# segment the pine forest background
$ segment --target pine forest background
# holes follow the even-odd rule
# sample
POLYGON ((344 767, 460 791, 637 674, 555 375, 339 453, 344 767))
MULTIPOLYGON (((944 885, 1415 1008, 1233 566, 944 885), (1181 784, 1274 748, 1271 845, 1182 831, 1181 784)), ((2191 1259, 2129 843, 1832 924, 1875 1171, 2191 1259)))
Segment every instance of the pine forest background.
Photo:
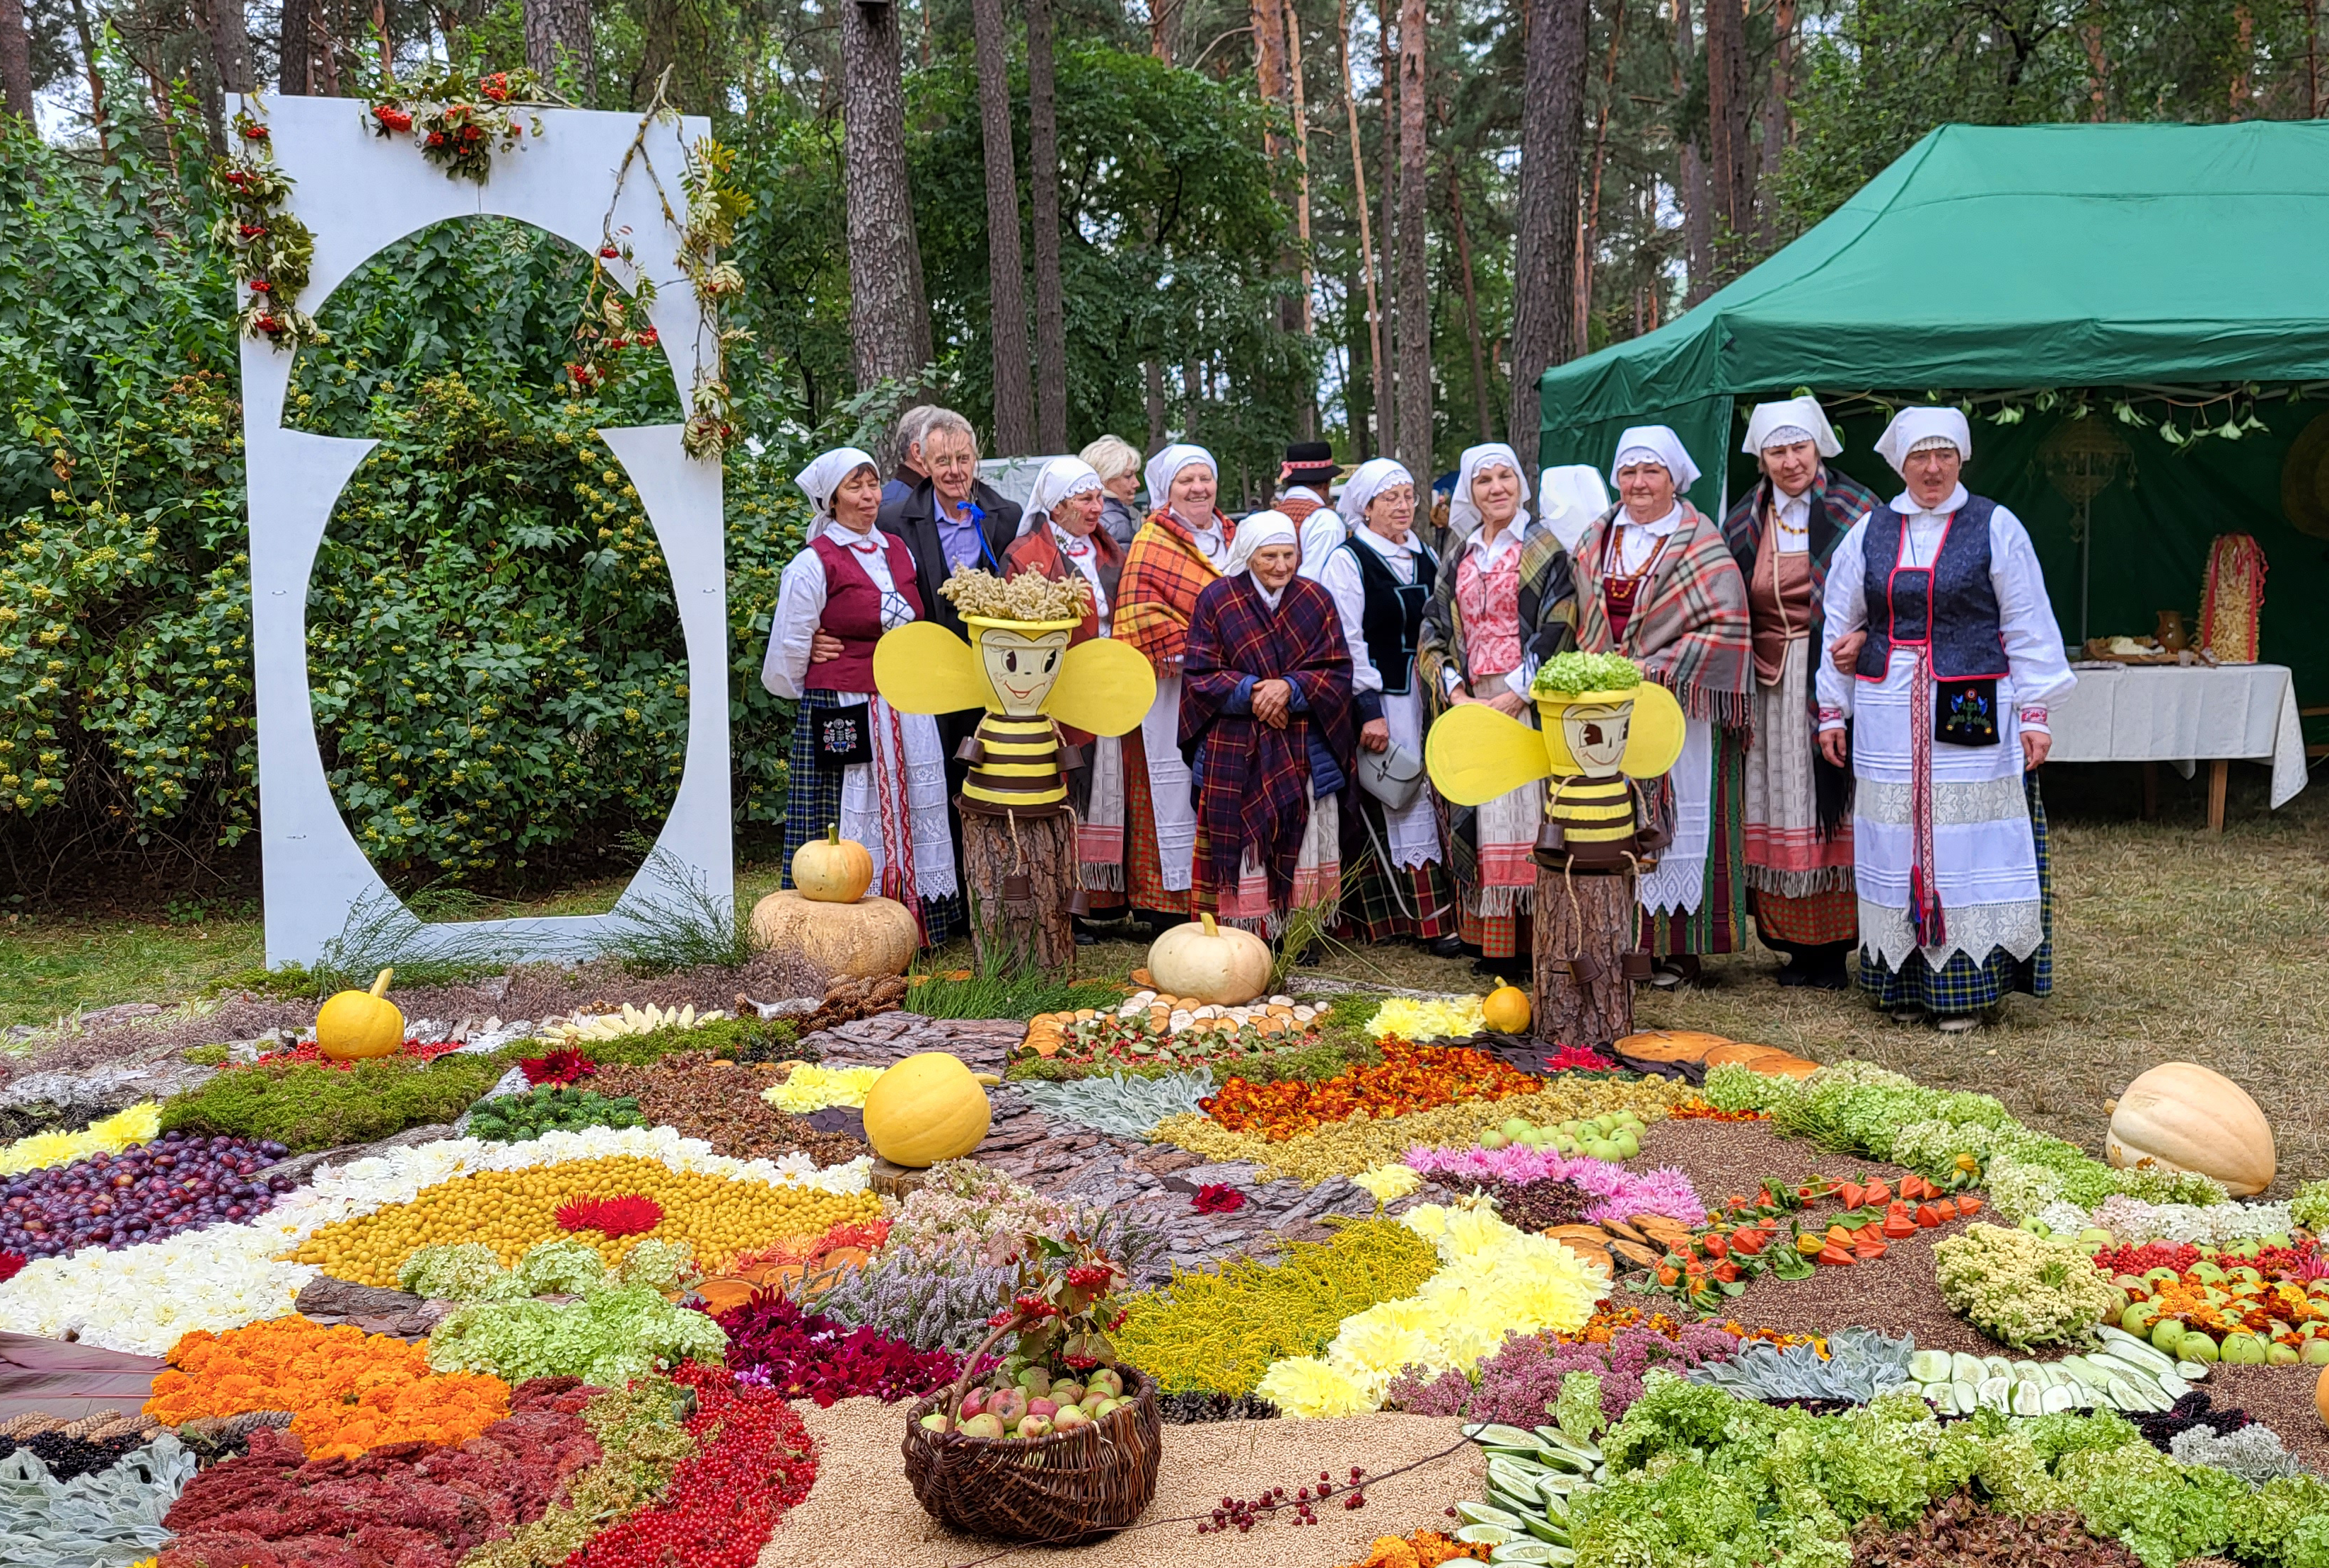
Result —
MULTIPOLYGON (((88 886, 248 887, 257 805, 232 287, 203 177, 223 144, 222 91, 354 95, 433 56, 485 71, 531 64, 578 105, 636 112, 655 96, 712 119, 754 203, 733 249, 750 339, 730 361, 743 430, 727 471, 735 806, 748 848, 782 817, 789 713, 756 680, 777 579, 805 519, 788 477, 811 450, 844 439, 879 449, 901 402, 932 396, 970 414, 993 453, 1062 452, 1112 431, 1146 450, 1184 438, 1220 455, 1228 505, 1262 501, 1286 440, 1325 437, 1345 461, 1386 452, 1435 476, 1481 439, 1535 449, 1534 376, 1546 365, 1654 328, 1817 221, 1937 123, 2316 117, 2323 94, 2319 0, 0 0, 0 902, 69 901, 88 886)), ((310 590, 310 678, 328 773, 349 824, 399 890, 519 890, 636 864, 675 788, 689 679, 667 572, 598 426, 677 418, 669 379, 643 375, 580 392, 564 373, 587 260, 541 232, 491 219, 427 229, 313 307, 331 343, 301 354, 291 417, 306 429, 381 439, 338 502, 310 590)))

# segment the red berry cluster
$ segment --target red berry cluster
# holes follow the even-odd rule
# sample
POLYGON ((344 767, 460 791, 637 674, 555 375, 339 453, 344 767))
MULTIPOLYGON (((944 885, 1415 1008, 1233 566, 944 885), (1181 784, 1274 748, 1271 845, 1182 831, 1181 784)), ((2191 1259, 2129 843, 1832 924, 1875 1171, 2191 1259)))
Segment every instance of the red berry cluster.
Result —
POLYGON ((696 1389, 701 1403, 685 1427, 702 1445, 702 1452, 675 1469, 667 1489, 654 1505, 594 1537, 568 1560, 569 1568, 750 1568, 783 1516, 805 1498, 816 1477, 813 1444, 806 1427, 778 1390, 736 1384, 725 1369, 690 1364, 674 1370, 674 1380, 696 1389))
POLYGON ((1222 1533, 1233 1528, 1241 1534, 1249 1533, 1263 1516, 1288 1507, 1294 1510, 1291 1522, 1295 1525, 1315 1525, 1321 1522, 1314 1510, 1325 1505, 1330 1497, 1339 1496, 1345 1510, 1356 1510, 1365 1507, 1363 1467, 1353 1466, 1348 1479, 1338 1494, 1331 1472, 1322 1470, 1315 1485, 1300 1486, 1290 1499, 1283 1485, 1268 1488, 1250 1500, 1224 1496, 1207 1519, 1198 1522, 1198 1535, 1222 1533))

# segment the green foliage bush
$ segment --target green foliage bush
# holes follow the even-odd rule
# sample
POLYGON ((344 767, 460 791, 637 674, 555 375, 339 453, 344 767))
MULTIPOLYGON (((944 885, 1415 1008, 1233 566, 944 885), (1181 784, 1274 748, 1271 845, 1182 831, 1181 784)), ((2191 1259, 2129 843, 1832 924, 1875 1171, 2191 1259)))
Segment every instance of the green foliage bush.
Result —
POLYGON ((507 1071, 526 1047, 511 1047, 494 1053, 448 1053, 424 1063, 401 1056, 361 1061, 349 1067, 261 1063, 222 1072, 201 1086, 164 1102, 161 1128, 280 1141, 297 1153, 372 1142, 413 1127, 450 1123, 507 1071))
POLYGON ((553 1130, 579 1130, 586 1127, 635 1128, 646 1125, 635 1098, 602 1096, 594 1091, 567 1086, 543 1085, 526 1094, 481 1100, 472 1108, 467 1135, 485 1141, 522 1142, 553 1130))

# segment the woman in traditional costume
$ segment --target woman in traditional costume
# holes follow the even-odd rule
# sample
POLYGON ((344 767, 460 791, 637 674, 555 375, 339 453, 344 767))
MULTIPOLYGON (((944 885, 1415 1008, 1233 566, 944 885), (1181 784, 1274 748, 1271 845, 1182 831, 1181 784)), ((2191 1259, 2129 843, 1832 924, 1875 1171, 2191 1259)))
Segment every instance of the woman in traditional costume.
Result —
MULTIPOLYGON (((1464 451, 1449 502, 1449 548, 1441 561, 1418 641, 1417 666, 1430 720, 1455 704, 1484 701, 1534 727, 1537 713, 1527 690, 1539 665, 1575 643, 1576 603, 1569 557, 1551 531, 1527 511, 1529 490, 1517 455, 1504 443, 1487 443, 1464 451)), ((1447 865, 1458 890, 1460 940, 1481 955, 1475 968, 1483 974, 1520 974, 1531 962, 1530 913, 1537 870, 1531 855, 1543 824, 1543 785, 1533 781, 1476 808, 1447 806, 1441 827, 1447 865)))
POLYGON ((1756 684, 1756 741, 1745 758, 1744 853, 1750 902, 1761 941, 1791 960, 1777 975, 1780 986, 1842 989, 1850 984, 1845 964, 1857 933, 1850 815, 1850 774, 1818 755, 1816 670, 1820 656, 1822 604, 1831 559, 1844 535, 1879 503, 1872 491, 1825 463, 1842 449, 1817 400, 1808 395, 1755 407, 1741 449, 1757 457, 1763 477, 1724 518, 1723 534, 1749 587, 1756 684))
POLYGON ((2043 998, 2051 990, 2051 890, 2047 827, 2036 775, 2050 749, 2049 706, 2075 685, 2039 564, 2024 527, 2007 508, 1966 491, 1959 475, 1971 449, 1968 421, 1955 408, 1909 408, 1893 419, 1876 448, 1903 477, 1907 488, 1850 531, 1834 554, 1825 593, 1825 657, 1818 671, 1821 750, 1833 764, 1850 764, 1855 779, 1853 837, 1861 986, 1903 1023, 1931 1015, 1948 1033, 1970 1029, 2013 989, 2043 998))
POLYGON ((1215 505, 1218 468, 1205 449, 1182 444, 1168 447, 1147 461, 1146 486, 1155 506, 1128 547, 1114 613, 1113 634, 1148 657, 1156 677, 1157 698, 1140 727, 1122 738, 1127 796, 1126 880, 1135 914, 1172 921, 1188 919, 1196 823, 1189 771, 1179 747, 1182 662, 1188 629, 1200 593, 1222 575, 1237 528, 1215 505))
MULTIPOLYGON (((1438 562, 1413 532, 1418 496, 1410 471, 1391 458, 1375 458, 1360 466, 1346 483, 1339 502, 1351 538, 1326 555, 1316 578, 1334 599, 1350 656, 1358 748, 1379 754, 1396 747, 1419 761, 1423 754, 1422 694, 1415 669, 1423 615, 1438 575, 1438 562)), ((1443 958, 1460 951, 1454 885, 1445 867, 1437 806, 1427 783, 1408 805, 1394 811, 1360 788, 1348 794, 1349 814, 1357 822, 1351 899, 1345 900, 1346 930, 1372 943, 1410 937, 1443 958)), ((1302 575, 1313 576, 1306 553, 1302 575)))
POLYGON ((1283 514, 1268 510, 1244 519, 1221 578, 1200 593, 1185 642, 1178 746, 1192 768, 1196 803, 1194 909, 1277 935, 1293 909, 1314 909, 1331 925, 1340 902, 1338 794, 1350 778, 1353 759, 1352 666, 1331 594, 1298 575, 1298 531, 1283 514))
POLYGON ((1655 790, 1656 824, 1672 836, 1655 865, 1637 881, 1645 946, 1657 966, 1653 983, 1669 987, 1696 978, 1701 956, 1733 951, 1743 934, 1746 913, 1742 820, 1745 755, 1753 723, 1754 667, 1746 583, 1717 524, 1682 497, 1700 473, 1671 429, 1662 425, 1629 428, 1619 439, 1611 473, 1620 503, 1584 532, 1575 551, 1579 609, 1579 645, 1587 651, 1624 654, 1676 698, 1687 720, 1681 758, 1655 790))
MULTIPOLYGON (((1004 555, 1004 576, 1032 571, 1058 581, 1081 576, 1091 592, 1090 607, 1070 637, 1070 647, 1107 635, 1124 564, 1124 550, 1103 526, 1104 482, 1091 465, 1078 458, 1059 458, 1043 467, 1031 493, 1020 535, 1004 555)), ((1076 811, 1080 882, 1095 918, 1115 919, 1124 902, 1125 776, 1121 738, 1099 736, 1062 725, 1062 740, 1082 757, 1068 770, 1069 795, 1076 811)), ((1079 940, 1091 940, 1080 925, 1079 940)))
POLYGON ((943 942, 959 924, 960 909, 939 733, 930 715, 898 713, 876 691, 872 670, 873 647, 884 632, 923 617, 914 559, 903 540, 878 530, 882 481, 870 455, 844 447, 817 457, 795 480, 816 514, 806 545, 783 570, 761 679, 769 692, 799 704, 789 756, 790 788, 780 862, 787 887, 793 850, 837 824, 842 836, 866 846, 874 864, 876 890, 914 912, 928 946, 943 942))

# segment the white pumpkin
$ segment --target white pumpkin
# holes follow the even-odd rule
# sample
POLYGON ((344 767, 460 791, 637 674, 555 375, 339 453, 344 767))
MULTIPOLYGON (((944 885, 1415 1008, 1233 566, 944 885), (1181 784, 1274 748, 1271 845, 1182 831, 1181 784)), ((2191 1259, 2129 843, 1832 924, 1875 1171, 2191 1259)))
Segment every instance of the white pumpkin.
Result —
POLYGON ((2270 1125, 2253 1100, 2231 1080, 2201 1065, 2178 1062, 2161 1064, 2141 1074, 2119 1098, 2113 1108, 2107 1145, 2108 1164, 2120 1168, 2148 1168, 2195 1173, 2213 1177, 2235 1196, 2250 1196, 2271 1185, 2277 1171, 2277 1156, 2270 1125))
POLYGON ((1155 939, 1149 952, 1146 968, 1158 991, 1192 1002, 1240 1006, 1267 995, 1275 961, 1268 942, 1241 928, 1219 925, 1209 912, 1195 921, 1171 928, 1155 939))

